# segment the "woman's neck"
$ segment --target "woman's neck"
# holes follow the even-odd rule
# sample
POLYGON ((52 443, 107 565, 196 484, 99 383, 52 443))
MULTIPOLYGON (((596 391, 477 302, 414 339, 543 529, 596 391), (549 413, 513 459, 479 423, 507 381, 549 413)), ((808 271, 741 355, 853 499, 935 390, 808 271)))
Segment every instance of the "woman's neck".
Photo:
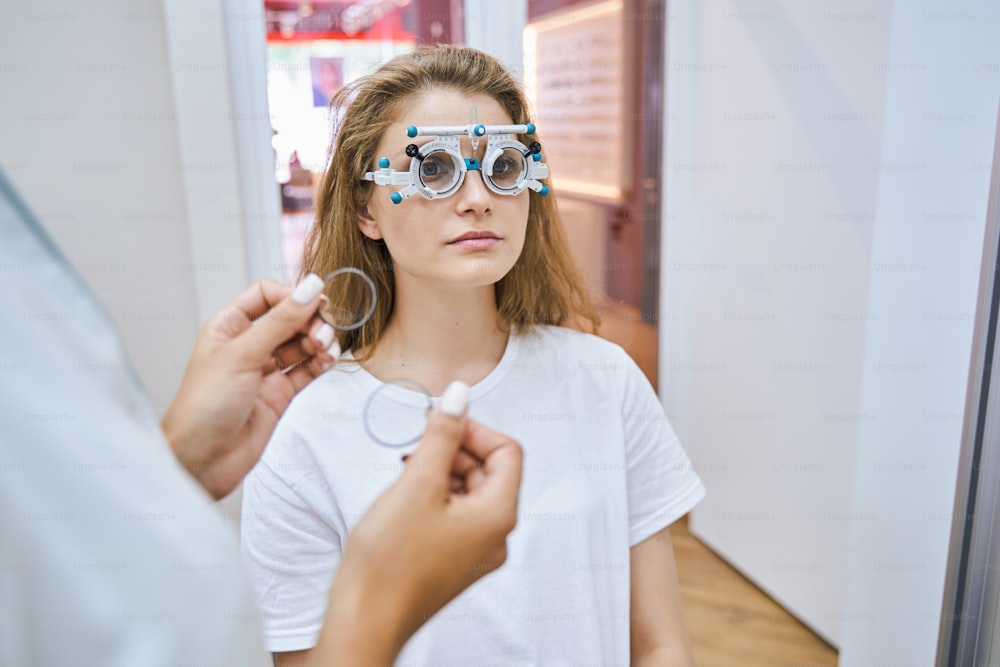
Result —
POLYGON ((493 285, 475 288, 425 285, 410 289, 398 283, 393 315, 382 337, 369 357, 361 364, 374 376, 384 381, 400 378, 415 380, 424 386, 435 396, 440 396, 451 381, 460 380, 472 385, 482 380, 497 366, 506 348, 508 333, 499 324, 493 285))

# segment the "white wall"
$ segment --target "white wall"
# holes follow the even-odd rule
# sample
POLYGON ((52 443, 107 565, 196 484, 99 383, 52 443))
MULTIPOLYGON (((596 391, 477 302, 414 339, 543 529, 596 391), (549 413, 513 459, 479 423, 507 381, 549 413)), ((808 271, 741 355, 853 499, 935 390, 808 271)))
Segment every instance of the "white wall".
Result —
POLYGON ((7 12, 0 26, 0 41, 4 66, 0 71, 4 101, 0 108, 0 130, 4 138, 0 164, 66 255, 107 306, 124 337, 125 344, 157 408, 162 410, 179 380, 198 323, 194 297, 194 272, 188 269, 191 260, 175 108, 164 19, 155 2, 132 10, 118 2, 89 3, 86 7, 68 0, 7 12))
POLYGON ((948 3, 910 0, 893 4, 889 61, 909 66, 888 76, 881 152, 869 308, 881 316, 867 326, 861 409, 879 416, 859 429, 853 512, 871 513, 874 519, 854 525, 849 544, 845 634, 841 665, 887 664, 934 665, 966 391, 1000 87, 1000 5, 994 1, 948 3))
POLYGON ((661 387, 667 409, 708 485, 709 495, 692 516, 692 531, 836 646, 843 645, 843 664, 869 664, 878 655, 895 664, 932 664, 954 481, 972 322, 968 315, 975 297, 989 174, 973 165, 989 163, 998 87, 995 10, 982 1, 960 11, 938 3, 840 2, 678 2, 668 17, 666 200, 662 281, 661 387), (940 120, 923 114, 967 113, 974 119, 940 120), (975 70, 975 63, 992 63, 993 71, 975 70))
POLYGON ((0 88, 4 101, 0 108, 0 164, 69 259, 108 308, 158 412, 162 413, 179 382, 198 327, 205 317, 240 292, 250 280, 243 227, 238 154, 234 138, 222 3, 167 0, 136 4, 111 1, 84 3, 61 0, 7 11, 0 25, 0 88))
POLYGON ((824 11, 851 12, 868 3, 677 3, 672 4, 669 22, 664 252, 662 267, 661 391, 670 414, 709 488, 708 496, 692 515, 691 530, 835 645, 840 641, 847 537, 852 524, 850 479, 854 464, 859 409, 872 231, 878 184, 870 165, 877 161, 882 123, 885 72, 872 65, 886 61, 889 12, 866 10, 871 18, 861 22, 825 20, 824 11))

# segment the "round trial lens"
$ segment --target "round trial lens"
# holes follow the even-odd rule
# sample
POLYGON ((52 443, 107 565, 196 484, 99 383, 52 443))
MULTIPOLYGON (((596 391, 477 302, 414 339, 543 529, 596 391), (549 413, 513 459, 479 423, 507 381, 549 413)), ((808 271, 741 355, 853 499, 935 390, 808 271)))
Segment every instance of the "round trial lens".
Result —
POLYGON ((376 442, 389 448, 401 448, 416 443, 422 436, 427 424, 427 415, 433 404, 429 391, 417 382, 406 379, 398 379, 384 383, 370 395, 364 407, 363 417, 366 433, 376 442))
POLYGON ((325 292, 330 300, 329 304, 320 311, 320 316, 338 331, 350 331, 360 328, 371 318, 375 311, 377 300, 377 291, 373 280, 362 270, 352 267, 344 267, 331 272, 324 278, 325 292))

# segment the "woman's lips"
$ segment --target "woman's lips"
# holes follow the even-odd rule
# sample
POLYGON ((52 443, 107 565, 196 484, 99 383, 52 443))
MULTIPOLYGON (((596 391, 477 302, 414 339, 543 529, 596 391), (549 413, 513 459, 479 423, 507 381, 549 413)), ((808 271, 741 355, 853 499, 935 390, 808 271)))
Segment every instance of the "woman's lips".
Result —
POLYGON ((477 250, 491 247, 500 241, 499 237, 493 233, 487 231, 485 232, 469 232, 448 243, 448 245, 477 250))
POLYGON ((500 241, 500 239, 493 237, 480 237, 476 238, 467 238, 451 242, 449 245, 470 249, 485 249, 491 247, 500 241))

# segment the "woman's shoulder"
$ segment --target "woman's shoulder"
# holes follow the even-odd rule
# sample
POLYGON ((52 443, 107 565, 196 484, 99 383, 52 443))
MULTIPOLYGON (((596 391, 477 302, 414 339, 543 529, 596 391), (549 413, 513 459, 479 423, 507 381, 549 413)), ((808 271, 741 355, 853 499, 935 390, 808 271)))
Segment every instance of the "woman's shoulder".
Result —
POLYGON ((526 370, 533 381, 544 382, 569 383, 579 388, 590 387, 594 393, 605 397, 613 402, 626 395, 643 377, 642 372, 624 349, 617 344, 589 333, 558 326, 537 326, 519 336, 518 360, 513 367, 526 370))
POLYGON ((574 356, 583 355, 615 358, 628 355, 619 345, 593 334, 562 326, 544 325, 536 325, 531 330, 520 334, 522 345, 539 349, 548 352, 553 351, 574 356))
POLYGON ((606 379, 608 371, 616 371, 627 376, 634 365, 632 359, 621 346, 596 335, 565 327, 546 325, 539 325, 522 334, 519 340, 521 348, 520 356, 526 363, 562 369, 570 367, 576 370, 588 370, 600 371, 606 379))

